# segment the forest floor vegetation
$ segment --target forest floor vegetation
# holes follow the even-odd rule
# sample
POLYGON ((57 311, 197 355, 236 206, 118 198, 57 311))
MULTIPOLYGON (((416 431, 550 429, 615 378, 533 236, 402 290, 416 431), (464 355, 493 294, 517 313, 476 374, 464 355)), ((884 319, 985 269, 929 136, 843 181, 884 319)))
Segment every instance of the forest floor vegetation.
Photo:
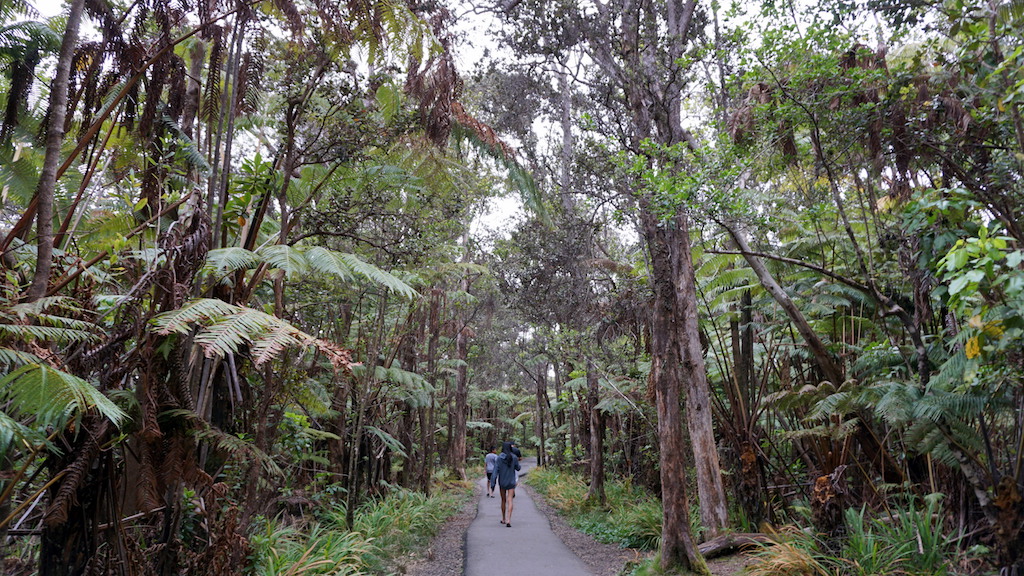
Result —
POLYGON ((256 575, 297 574, 399 574, 407 572, 407 565, 416 558, 416 551, 424 549, 453 516, 460 512, 471 499, 474 490, 468 483, 447 481, 435 484, 431 496, 405 490, 397 490, 382 498, 367 501, 354 512, 352 530, 347 528, 346 511, 341 503, 317 510, 297 521, 278 519, 268 522, 250 538, 253 562, 251 573, 256 575))
MULTIPOLYGON (((536 499, 538 506, 550 517, 556 517, 572 531, 605 546, 612 545, 625 552, 629 559, 618 567, 614 574, 661 574, 657 567, 657 548, 660 543, 661 521, 661 505, 653 495, 627 481, 611 481, 606 483, 606 504, 601 506, 587 500, 588 487, 580 476, 552 469, 536 468, 527 479, 527 484, 542 496, 536 499)), ((746 553, 708 560, 708 568, 714 576, 740 576, 753 561, 746 553)), ((581 553, 570 545, 574 552, 581 553)))

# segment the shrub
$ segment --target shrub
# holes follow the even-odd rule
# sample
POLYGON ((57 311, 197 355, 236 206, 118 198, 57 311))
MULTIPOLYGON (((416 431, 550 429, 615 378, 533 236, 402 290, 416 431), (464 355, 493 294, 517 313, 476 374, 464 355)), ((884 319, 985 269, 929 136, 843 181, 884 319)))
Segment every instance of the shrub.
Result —
POLYGON ((445 520, 457 511, 471 494, 471 488, 465 484, 448 484, 429 497, 417 492, 397 490, 382 498, 371 500, 361 505, 354 515, 352 531, 346 528, 346 508, 341 504, 319 510, 316 521, 310 524, 307 534, 293 527, 270 521, 250 538, 253 548, 252 573, 257 575, 286 574, 333 574, 344 575, 371 572, 392 573, 388 566, 393 560, 428 542, 445 520))
POLYGON ((588 487, 579 475, 546 469, 534 469, 526 481, 542 494, 551 505, 565 514, 572 525, 602 542, 646 550, 656 549, 661 544, 662 508, 657 498, 640 488, 633 486, 629 480, 607 482, 606 487, 607 504, 603 508, 586 499, 588 487))

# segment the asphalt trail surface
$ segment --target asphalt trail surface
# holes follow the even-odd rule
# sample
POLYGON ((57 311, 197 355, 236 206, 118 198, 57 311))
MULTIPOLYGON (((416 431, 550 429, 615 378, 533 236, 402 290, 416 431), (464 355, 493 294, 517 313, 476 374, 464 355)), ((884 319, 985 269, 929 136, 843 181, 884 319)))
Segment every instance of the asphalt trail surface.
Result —
MULTIPOLYGON (((576 556, 569 550, 552 530, 549 521, 537 508, 527 491, 521 486, 517 489, 510 527, 501 523, 500 496, 496 486, 494 499, 486 497, 486 478, 478 481, 484 488, 478 507, 478 512, 466 535, 465 566, 465 576, 593 576, 593 572, 576 556)), ((526 475, 535 464, 535 457, 522 459, 520 477, 526 475)))

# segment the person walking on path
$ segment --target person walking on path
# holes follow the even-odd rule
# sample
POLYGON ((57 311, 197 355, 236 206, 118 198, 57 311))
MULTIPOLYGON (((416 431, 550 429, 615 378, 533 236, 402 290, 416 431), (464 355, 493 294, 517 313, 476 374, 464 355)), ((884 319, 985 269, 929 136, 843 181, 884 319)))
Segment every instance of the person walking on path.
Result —
POLYGON ((485 465, 487 480, 487 497, 492 498, 494 497, 493 492, 492 475, 494 474, 496 462, 498 458, 497 451, 497 446, 492 446, 491 450, 485 457, 485 465))
POLYGON ((500 490, 502 518, 500 522, 511 528, 511 518, 517 482, 517 473, 521 468, 518 458, 513 451, 513 445, 512 441, 505 441, 502 447, 502 453, 498 455, 495 468, 488 485, 492 492, 496 483, 500 490))

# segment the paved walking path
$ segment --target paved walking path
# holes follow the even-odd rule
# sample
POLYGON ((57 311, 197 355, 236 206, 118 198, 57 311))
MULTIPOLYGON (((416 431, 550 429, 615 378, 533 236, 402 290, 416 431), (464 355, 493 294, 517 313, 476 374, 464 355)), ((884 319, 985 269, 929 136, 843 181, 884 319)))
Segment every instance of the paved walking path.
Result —
MULTIPOLYGON (((551 529, 549 521, 536 507, 526 489, 521 486, 517 489, 510 528, 501 523, 500 498, 499 489, 495 488, 495 498, 486 498, 486 479, 481 479, 479 483, 484 489, 479 503, 477 516, 470 526, 466 536, 465 567, 465 576, 592 576, 593 574, 582 561, 569 550, 551 529)), ((527 473, 536 463, 535 457, 523 458, 521 476, 527 473)))

